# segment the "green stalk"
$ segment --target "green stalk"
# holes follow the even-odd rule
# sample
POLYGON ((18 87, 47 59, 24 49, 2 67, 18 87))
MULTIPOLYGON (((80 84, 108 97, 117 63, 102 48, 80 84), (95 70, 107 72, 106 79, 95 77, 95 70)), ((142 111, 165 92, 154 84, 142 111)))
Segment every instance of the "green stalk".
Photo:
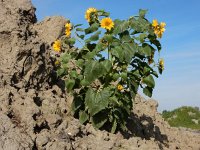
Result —
POLYGON ((108 58, 111 62, 112 60, 112 56, 110 50, 111 52, 110 45, 108 42, 108 58))

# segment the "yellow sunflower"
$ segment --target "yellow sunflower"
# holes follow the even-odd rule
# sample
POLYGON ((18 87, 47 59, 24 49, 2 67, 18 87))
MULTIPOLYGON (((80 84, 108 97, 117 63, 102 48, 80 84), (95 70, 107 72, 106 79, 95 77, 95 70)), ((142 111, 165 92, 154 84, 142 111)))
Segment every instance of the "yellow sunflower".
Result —
POLYGON ((159 64, 160 69, 163 70, 164 70, 164 59, 160 59, 159 64))
POLYGON ((66 23, 65 28, 66 28, 65 33, 68 38, 71 34, 71 23, 66 23))
POLYGON ((123 90, 123 86, 119 84, 117 87, 117 88, 119 91, 123 90))
POLYGON ((166 24, 163 22, 162 22, 159 24, 157 20, 153 20, 152 26, 154 30, 154 33, 160 38, 161 38, 165 30, 165 28, 166 24))
POLYGON ((97 11, 97 9, 95 8, 90 8, 88 10, 87 8, 85 15, 85 19, 89 22, 91 21, 91 17, 90 19, 91 13, 96 13, 97 11))
POLYGON ((56 60, 55 63, 56 66, 59 66, 60 65, 60 61, 58 60, 56 60))
POLYGON ((54 51, 59 52, 61 51, 61 41, 60 40, 56 40, 53 45, 53 47, 54 51))
POLYGON ((114 23, 111 18, 103 18, 101 21, 101 27, 107 29, 107 30, 111 30, 114 26, 114 23))

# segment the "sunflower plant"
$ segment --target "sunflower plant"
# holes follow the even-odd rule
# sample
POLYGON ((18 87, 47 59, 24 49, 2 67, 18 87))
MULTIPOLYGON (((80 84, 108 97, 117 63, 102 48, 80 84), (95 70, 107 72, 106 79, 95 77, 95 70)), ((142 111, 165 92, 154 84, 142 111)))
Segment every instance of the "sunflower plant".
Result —
POLYGON ((140 86, 145 94, 151 98, 155 83, 154 78, 159 76, 155 69, 157 68, 159 73, 161 74, 164 68, 164 60, 159 58, 156 62, 154 57, 156 52, 159 54, 161 50, 161 45, 158 38, 161 38, 165 28, 165 23, 158 23, 157 19, 151 23, 145 18, 146 10, 140 10, 138 16, 133 16, 126 20, 121 20, 117 19, 113 20, 109 17, 109 13, 95 8, 89 8, 84 15, 89 25, 87 28, 82 28, 82 24, 72 25, 69 21, 65 26, 66 29, 65 36, 60 39, 55 41, 53 47, 57 54, 56 57, 55 64, 57 67, 57 75, 64 80, 67 91, 72 94, 74 98, 71 107, 73 115, 80 120, 81 123, 92 123, 95 128, 102 129, 109 129, 113 134, 117 130, 126 130, 126 122, 132 110, 133 102, 140 86), (81 48, 73 50, 69 50, 69 47, 73 47, 76 42, 80 42, 81 48))

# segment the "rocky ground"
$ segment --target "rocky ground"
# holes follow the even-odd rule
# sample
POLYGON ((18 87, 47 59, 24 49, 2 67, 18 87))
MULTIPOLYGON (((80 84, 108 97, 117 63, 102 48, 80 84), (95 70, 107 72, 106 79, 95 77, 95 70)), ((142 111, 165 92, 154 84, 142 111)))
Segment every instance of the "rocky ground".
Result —
POLYGON ((54 40, 61 36, 66 19, 62 17, 55 17, 47 18, 41 22, 37 22, 35 14, 35 9, 29 0, 0 0, 0 92, 0 150, 86 150, 90 149, 101 150, 128 150, 165 149, 200 150, 200 134, 197 132, 187 131, 183 129, 171 128, 163 119, 157 111, 157 102, 153 100, 146 101, 139 95, 136 97, 133 111, 128 123, 129 132, 120 132, 113 134, 103 131, 95 130, 89 123, 85 126, 80 124, 79 121, 70 116, 70 108, 71 98, 64 90, 62 82, 56 80, 51 58, 51 46, 54 40))

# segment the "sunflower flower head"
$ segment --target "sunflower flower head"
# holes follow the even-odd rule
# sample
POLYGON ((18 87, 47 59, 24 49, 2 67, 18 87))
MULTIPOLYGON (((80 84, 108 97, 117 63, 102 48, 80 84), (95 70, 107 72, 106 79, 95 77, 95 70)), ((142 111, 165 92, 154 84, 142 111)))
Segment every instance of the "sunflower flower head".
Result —
POLYGON ((71 34, 71 23, 66 23, 65 26, 65 33, 68 38, 71 34))
POLYGON ((60 40, 56 40, 53 45, 53 47, 54 51, 59 52, 61 51, 61 41, 60 40))
POLYGON ((120 83, 117 87, 118 90, 121 91, 123 90, 123 87, 120 83))
POLYGON ((114 26, 114 23, 111 18, 103 18, 101 21, 101 27, 106 29, 110 31, 114 26))
POLYGON ((56 60, 55 63, 56 66, 59 66, 60 65, 60 61, 58 60, 56 60))
POLYGON ((159 68, 162 70, 164 70, 164 59, 160 59, 159 62, 159 68))
POLYGON ((91 22, 91 15, 92 13, 96 13, 97 11, 97 9, 95 8, 88 8, 86 11, 85 15, 85 19, 89 22, 91 22))
POLYGON ((157 38, 162 38, 163 32, 164 34, 166 24, 163 22, 162 22, 159 24, 157 20, 153 20, 152 24, 153 30, 154 28, 154 33, 159 37, 157 38))

